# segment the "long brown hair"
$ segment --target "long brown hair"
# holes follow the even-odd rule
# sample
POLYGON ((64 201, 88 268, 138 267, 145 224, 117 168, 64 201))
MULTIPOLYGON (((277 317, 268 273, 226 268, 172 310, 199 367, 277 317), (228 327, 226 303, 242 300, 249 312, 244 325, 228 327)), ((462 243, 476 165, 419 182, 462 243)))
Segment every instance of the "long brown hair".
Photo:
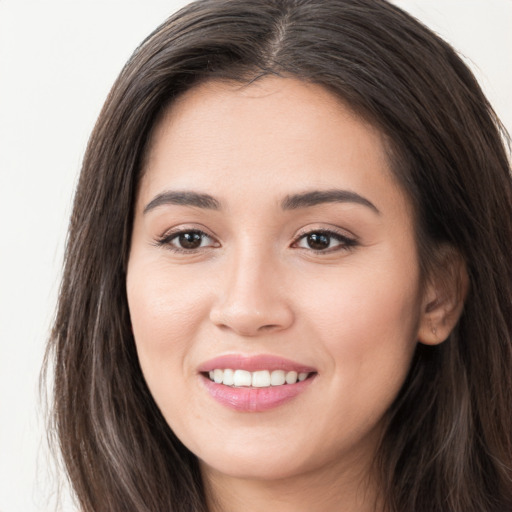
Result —
POLYGON ((170 18, 143 42, 126 65, 110 93, 90 139, 78 185, 71 219, 57 316, 49 344, 46 363, 54 372, 52 426, 73 488, 82 511, 206 511, 204 493, 196 457, 181 444, 162 417, 144 381, 137 358, 125 292, 125 270, 128 257, 135 195, 147 144, 157 117, 180 93, 207 79, 228 79, 246 83, 266 75, 293 76, 325 86, 387 135, 394 173, 415 206, 417 238, 423 272, 436 272, 436 247, 451 246, 465 260, 470 287, 461 319, 448 340, 436 347, 418 346, 408 378, 389 413, 388 427, 377 457, 386 508, 396 512, 483 512, 512 510, 512 180, 504 142, 504 130, 470 71, 449 45, 403 11, 381 0, 202 0, 189 5, 170 18))

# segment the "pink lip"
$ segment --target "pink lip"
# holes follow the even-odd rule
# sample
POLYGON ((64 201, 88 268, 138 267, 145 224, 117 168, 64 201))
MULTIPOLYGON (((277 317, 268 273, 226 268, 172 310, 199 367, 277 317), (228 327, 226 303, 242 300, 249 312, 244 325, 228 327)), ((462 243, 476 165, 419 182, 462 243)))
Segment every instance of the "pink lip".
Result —
POLYGON ((249 356, 240 354, 227 354, 210 360, 203 363, 199 366, 198 371, 203 373, 216 369, 240 369, 253 372, 260 370, 267 370, 271 371, 278 370, 302 372, 311 373, 316 371, 313 367, 307 366, 278 356, 266 355, 249 356))
POLYGON ((211 396, 222 405, 240 412, 262 412, 280 406, 291 400, 307 389, 314 379, 315 375, 294 384, 285 384, 281 386, 272 386, 263 388, 233 387, 213 382, 204 374, 215 369, 241 369, 249 371, 267 370, 271 371, 276 370, 316 373, 314 368, 282 358, 269 355, 247 356, 237 354, 221 356, 208 361, 200 365, 199 370, 202 383, 211 396))
POLYGON ((260 388, 255 388, 241 387, 237 388, 215 383, 203 375, 201 375, 202 382, 212 397, 221 404, 237 411, 242 412, 262 412, 279 406, 289 401, 305 390, 313 381, 315 377, 311 377, 301 382, 294 384, 287 384, 280 386, 260 388))

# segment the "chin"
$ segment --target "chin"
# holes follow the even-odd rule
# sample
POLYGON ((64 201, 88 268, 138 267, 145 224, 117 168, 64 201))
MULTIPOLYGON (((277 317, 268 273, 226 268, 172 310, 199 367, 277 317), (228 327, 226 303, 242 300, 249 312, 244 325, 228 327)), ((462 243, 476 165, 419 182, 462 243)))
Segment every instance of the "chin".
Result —
POLYGON ((302 462, 291 463, 289 460, 285 460, 281 458, 275 458, 262 460, 261 455, 257 458, 251 458, 248 456, 240 456, 234 457, 221 461, 216 460, 214 464, 210 464, 204 460, 200 460, 200 465, 203 472, 216 473, 232 478, 248 480, 265 481, 276 481, 291 478, 307 472, 306 468, 302 466, 302 462))
POLYGON ((269 442, 272 437, 259 440, 233 440, 229 443, 218 442, 218 447, 195 451, 198 455, 203 472, 220 474, 233 478, 266 481, 276 481, 300 476, 329 464, 332 458, 333 453, 324 453, 298 439, 294 442, 274 436, 275 443, 269 442))

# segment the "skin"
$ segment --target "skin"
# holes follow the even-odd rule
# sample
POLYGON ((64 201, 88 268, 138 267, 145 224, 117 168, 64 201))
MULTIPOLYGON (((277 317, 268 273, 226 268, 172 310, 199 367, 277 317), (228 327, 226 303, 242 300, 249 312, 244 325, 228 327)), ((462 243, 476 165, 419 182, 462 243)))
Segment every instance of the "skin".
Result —
POLYGON ((417 341, 439 343, 445 335, 442 327, 432 330, 432 292, 421 284, 411 205, 391 174, 383 136, 322 87, 287 78, 265 78, 248 86, 210 81, 187 92, 174 103, 155 128, 137 200, 127 278, 127 292, 134 335, 144 377, 167 422, 184 444, 199 458, 212 510, 373 511, 379 492, 370 467, 382 431, 386 413, 406 377, 417 341), (266 412, 237 412, 218 403, 205 391, 197 366, 223 354, 272 354, 316 368, 317 374, 306 390, 290 401, 266 412), (336 189, 353 192, 371 203, 375 208, 355 201, 329 202, 293 209, 283 209, 283 201, 292 194, 336 189), (219 204, 219 209, 152 202, 167 191, 191 191, 213 196, 219 204), (353 241, 352 245, 331 237, 329 249, 312 249, 304 233, 330 230, 353 241), (181 242, 170 234, 195 230, 206 232, 199 248, 176 252, 181 242))

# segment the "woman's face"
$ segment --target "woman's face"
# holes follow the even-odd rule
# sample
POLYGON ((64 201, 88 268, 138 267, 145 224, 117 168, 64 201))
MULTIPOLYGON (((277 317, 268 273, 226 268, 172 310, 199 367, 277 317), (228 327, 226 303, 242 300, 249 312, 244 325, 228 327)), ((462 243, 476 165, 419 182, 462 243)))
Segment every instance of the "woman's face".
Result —
POLYGON ((325 89, 293 79, 266 78, 247 86, 210 82, 189 91, 172 105, 154 132, 137 201, 127 279, 129 308, 140 364, 151 393, 171 428, 188 448, 199 457, 204 471, 236 477, 272 479, 296 476, 317 471, 368 466, 381 433, 384 415, 404 382, 417 341, 424 309, 411 206, 392 176, 381 133, 355 115, 325 89))

